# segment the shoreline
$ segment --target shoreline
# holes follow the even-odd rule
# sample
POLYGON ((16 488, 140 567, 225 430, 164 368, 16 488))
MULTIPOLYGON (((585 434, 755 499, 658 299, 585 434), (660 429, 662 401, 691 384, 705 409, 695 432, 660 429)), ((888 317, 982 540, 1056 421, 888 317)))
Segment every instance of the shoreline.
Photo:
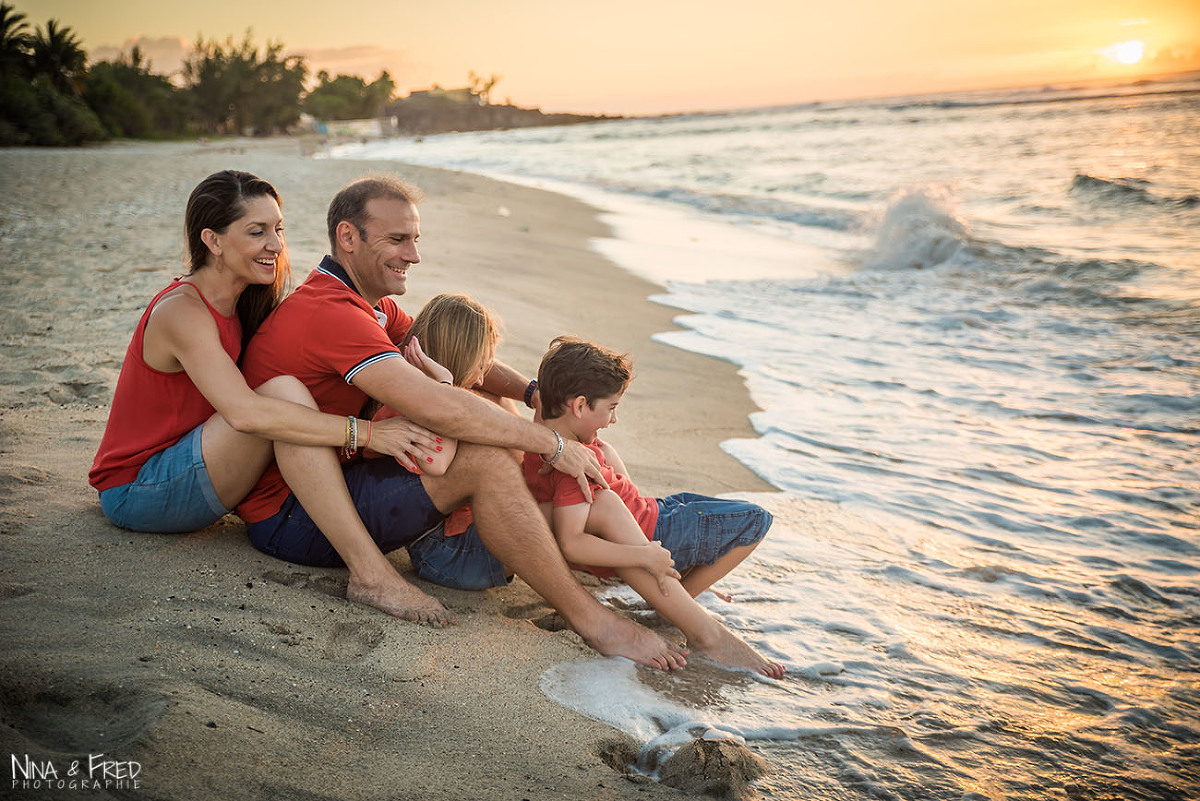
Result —
POLYGON ((571 332, 633 354, 637 374, 612 437, 641 488, 654 495, 684 489, 714 494, 770 488, 718 446, 725 439, 754 435, 747 418, 754 407, 734 365, 659 344, 650 336, 674 328, 675 311, 648 300, 660 287, 616 268, 587 243, 610 234, 594 209, 570 198, 477 176, 389 163, 304 159, 296 139, 197 142, 121 143, 93 149, 0 149, 6 191, 0 201, 0 243, 13 264, 0 296, 3 335, 0 495, 0 541, 7 557, 0 568, 1 634, 10 647, 0 661, 0 750, 59 765, 100 753, 141 764, 139 793, 148 798, 634 798, 678 797, 672 789, 616 773, 599 755, 618 733, 545 698, 537 678, 553 664, 594 656, 574 634, 531 626, 551 610, 523 584, 477 594, 421 585, 459 613, 458 627, 434 632, 344 601, 345 571, 306 568, 271 559, 252 549, 235 517, 186 536, 132 534, 106 523, 86 479, 129 336, 148 299, 181 269, 183 205, 192 186, 212 171, 230 167, 257 172, 282 192, 295 283, 325 254, 324 210, 335 190, 370 171, 396 170, 422 187, 422 256, 402 305, 410 313, 439 291, 466 291, 497 312, 508 328, 499 357, 530 375, 552 336, 571 332))

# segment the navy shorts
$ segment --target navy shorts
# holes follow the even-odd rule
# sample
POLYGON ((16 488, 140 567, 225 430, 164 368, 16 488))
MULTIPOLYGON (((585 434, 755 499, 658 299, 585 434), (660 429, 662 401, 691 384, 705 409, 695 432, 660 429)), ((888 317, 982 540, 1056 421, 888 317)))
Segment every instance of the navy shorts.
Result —
POLYGON ((203 460, 201 424, 185 435, 173 445, 153 455, 140 469, 135 481, 101 491, 99 495, 102 510, 108 519, 118 526, 135 531, 171 533, 191 532, 210 526, 230 511, 224 507, 218 498, 203 460))
MULTIPOLYGON (((507 583, 502 565, 483 546, 473 526, 455 537, 444 537, 444 516, 434 505, 418 476, 402 468, 393 458, 377 458, 343 464, 343 472, 352 500, 366 528, 382 552, 387 553, 401 547, 407 547, 415 570, 420 577, 431 582, 459 589, 482 589, 507 583)), ((247 526, 252 544, 262 552, 296 564, 325 567, 344 567, 344 562, 295 497, 291 494, 275 516, 247 526)))
POLYGON ((678 493, 658 500, 659 514, 653 538, 671 553, 677 570, 681 573, 694 567, 711 565, 735 547, 755 544, 762 540, 773 522, 772 516, 762 508, 746 501, 721 499, 690 493, 678 493))

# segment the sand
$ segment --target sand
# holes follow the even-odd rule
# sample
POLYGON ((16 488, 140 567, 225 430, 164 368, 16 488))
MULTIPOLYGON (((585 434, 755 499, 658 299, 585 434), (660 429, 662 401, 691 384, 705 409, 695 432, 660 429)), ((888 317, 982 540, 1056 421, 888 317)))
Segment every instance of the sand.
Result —
MULTIPOLYGON (((681 797, 679 791, 615 772, 600 756, 617 732, 551 702, 538 691, 538 676, 555 663, 594 656, 574 634, 534 624, 551 610, 520 581, 505 589, 471 594, 420 584, 459 614, 459 626, 435 632, 344 601, 345 572, 293 566, 255 552, 235 516, 190 536, 134 534, 108 524, 86 479, 129 337, 148 299, 182 269, 182 211, 189 190, 219 168, 249 169, 271 180, 281 190, 295 277, 299 281, 327 251, 323 219, 328 200, 346 181, 395 164, 309 160, 287 139, 115 145, 77 150, 0 150, 0 249, 5 259, 0 297, 0 628, 0 757, 5 763, 1 796, 78 798, 83 791, 12 788, 11 756, 53 769, 63 783, 87 777, 89 756, 101 754, 139 775, 87 792, 86 797, 156 799, 605 799, 681 797)), ((456 173, 405 167, 400 173, 422 187, 422 255, 401 305, 413 313, 437 291, 468 292, 501 314, 508 330, 499 357, 531 375, 551 337, 570 332, 633 353, 638 375, 611 436, 640 485, 653 494, 688 489, 709 493, 764 489, 766 485, 718 449, 720 440, 751 434, 746 417, 753 409, 733 366, 654 343, 651 334, 672 329, 673 311, 645 300, 658 289, 603 260, 587 243, 607 233, 593 210, 569 198, 456 173)))

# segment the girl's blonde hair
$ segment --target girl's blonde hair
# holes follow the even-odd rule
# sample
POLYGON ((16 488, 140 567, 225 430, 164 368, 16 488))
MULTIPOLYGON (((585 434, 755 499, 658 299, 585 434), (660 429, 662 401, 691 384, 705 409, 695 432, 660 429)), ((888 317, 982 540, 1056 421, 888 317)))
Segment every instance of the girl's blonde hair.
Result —
POLYGON ((461 294, 439 294, 430 300, 417 316, 402 345, 402 349, 414 337, 418 338, 425 354, 449 370, 456 386, 469 386, 475 379, 485 359, 493 357, 500 338, 500 328, 497 319, 483 306, 469 297, 461 294))

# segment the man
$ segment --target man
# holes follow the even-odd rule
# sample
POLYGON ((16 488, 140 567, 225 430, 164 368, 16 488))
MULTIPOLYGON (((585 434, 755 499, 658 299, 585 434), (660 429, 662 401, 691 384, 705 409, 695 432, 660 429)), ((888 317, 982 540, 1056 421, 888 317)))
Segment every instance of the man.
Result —
MULTIPOLYGON (((454 622, 442 605, 404 580, 383 554, 398 547, 408 547, 419 574, 452 586, 475 587, 501 584, 512 570, 555 607, 592 648, 664 670, 685 665, 682 650, 606 609, 576 582, 558 551, 546 522, 528 492, 510 448, 541 453, 553 467, 575 478, 589 499, 588 476, 605 486, 595 459, 580 443, 565 442, 556 432, 513 415, 467 391, 434 381, 407 361, 396 347, 412 321, 389 296, 405 293, 409 268, 418 263, 419 220, 416 189, 392 178, 366 178, 345 187, 331 202, 327 219, 332 255, 262 324, 243 356, 243 371, 251 387, 279 375, 291 375, 305 383, 321 411, 348 416, 346 456, 368 443, 371 430, 357 431, 355 417, 371 397, 412 420, 412 456, 419 463, 438 449, 437 434, 459 440, 457 453, 443 476, 417 475, 389 459, 347 461, 342 467, 345 482, 335 480, 336 456, 333 450, 276 443, 277 461, 287 464, 287 480, 272 466, 238 508, 256 548, 303 565, 346 565, 351 573, 346 597, 396 616, 436 625, 454 622), (448 539, 437 525, 451 512, 469 501, 476 523, 465 533, 448 539)), ((496 365, 483 387, 504 396, 523 395, 527 385, 512 368, 496 365)))

